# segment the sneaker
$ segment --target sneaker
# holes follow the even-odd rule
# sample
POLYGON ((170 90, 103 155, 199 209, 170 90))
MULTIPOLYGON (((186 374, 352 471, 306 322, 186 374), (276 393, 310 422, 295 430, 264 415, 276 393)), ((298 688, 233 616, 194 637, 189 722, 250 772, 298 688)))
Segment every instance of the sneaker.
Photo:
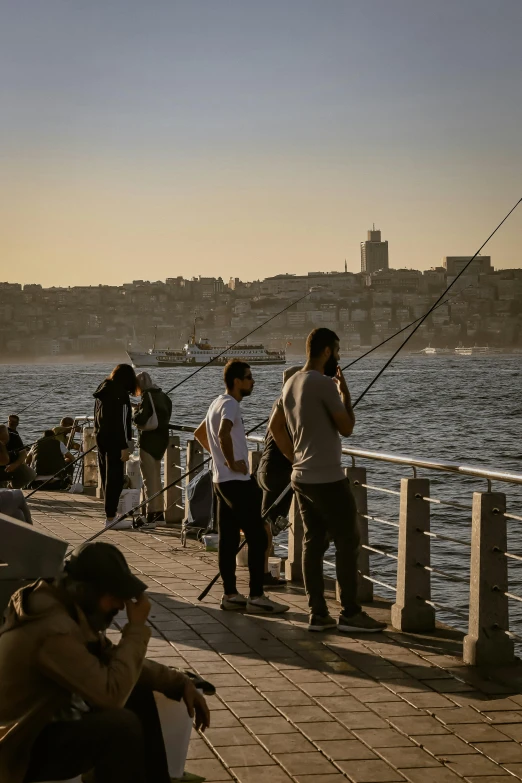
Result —
POLYGON ((276 614, 283 613, 289 610, 289 605, 273 601, 265 594, 258 597, 248 599, 247 608, 247 612, 254 614, 276 614))
POLYGON ((244 610, 247 606, 247 598, 241 594, 235 594, 237 595, 229 596, 223 595, 220 604, 220 608, 227 611, 235 611, 244 610))
POLYGON ((386 623, 375 620, 364 611, 361 611, 350 617, 346 617, 343 613, 339 616, 338 629, 341 632, 357 632, 374 633, 382 631, 387 627, 386 623))
POLYGON ((324 615, 317 615, 311 614, 309 618, 308 631, 321 632, 337 627, 337 622, 330 614, 324 615))
POLYGON ((263 583, 264 586, 277 587, 286 586, 287 582, 286 579, 282 578, 275 577, 269 572, 264 574, 263 583))
POLYGON ((125 518, 114 524, 114 520, 110 520, 106 519, 105 522, 105 528, 113 530, 125 530, 132 529, 133 523, 131 518, 125 518))

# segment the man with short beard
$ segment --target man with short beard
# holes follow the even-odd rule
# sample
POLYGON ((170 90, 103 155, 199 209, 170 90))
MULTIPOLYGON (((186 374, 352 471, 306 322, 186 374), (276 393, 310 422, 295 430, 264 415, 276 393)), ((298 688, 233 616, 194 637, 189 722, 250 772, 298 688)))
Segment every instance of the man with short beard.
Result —
POLYGON ((262 493, 248 469, 248 448, 239 405, 243 398, 251 394, 255 384, 250 366, 239 359, 233 359, 226 364, 224 371, 225 393, 216 398, 210 406, 206 418, 195 431, 195 437, 212 456, 214 490, 217 497, 217 517, 219 533, 219 544, 218 559, 224 590, 221 602, 221 609, 232 611, 243 610, 258 614, 275 614, 287 611, 289 606, 272 600, 264 594, 263 584, 265 551, 267 546, 267 537, 261 514, 262 493), (248 565, 250 577, 250 594, 248 599, 237 591, 236 580, 236 555, 239 547, 241 529, 245 535, 248 547, 248 565))
POLYGON ((308 630, 321 631, 336 627, 343 632, 377 632, 386 627, 362 611, 357 599, 357 557, 360 543, 355 502, 341 464, 342 446, 339 435, 347 437, 352 434, 355 422, 348 386, 339 365, 339 338, 331 329, 317 327, 307 337, 307 364, 286 382, 283 392, 283 409, 276 407, 269 425, 278 447, 292 463, 292 482, 304 526, 303 551, 303 571, 310 612, 308 630), (342 609, 338 623, 329 614, 324 594, 323 558, 331 540, 336 547, 336 568, 342 609))
POLYGON ((41 580, 17 591, 11 598, 4 623, 0 628, 0 781, 7 783, 30 783, 49 780, 64 780, 91 772, 96 783, 171 783, 160 723, 153 692, 157 691, 174 700, 183 700, 197 728, 203 729, 210 724, 207 704, 187 675, 145 658, 151 630, 146 624, 151 605, 144 593, 146 585, 131 572, 121 551, 107 542, 84 543, 74 551, 61 576, 52 584, 41 580), (127 621, 118 644, 113 646, 104 635, 118 611, 127 610, 127 621))

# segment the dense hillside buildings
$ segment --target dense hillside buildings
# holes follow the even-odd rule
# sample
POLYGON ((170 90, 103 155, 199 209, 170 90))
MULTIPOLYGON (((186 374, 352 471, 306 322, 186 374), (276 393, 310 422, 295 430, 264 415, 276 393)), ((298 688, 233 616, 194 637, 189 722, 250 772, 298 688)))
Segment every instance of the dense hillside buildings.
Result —
MULTIPOLYGON (((45 288, 35 284, 0 283, 0 358, 4 361, 41 357, 124 357, 125 348, 180 347, 190 336, 197 315, 198 336, 204 336, 217 346, 232 343, 311 290, 310 294, 257 332, 255 339, 272 348, 286 348, 291 353, 303 353, 305 336, 315 326, 327 326, 339 332, 344 350, 374 345, 421 316, 429 309, 470 258, 447 256, 441 266, 426 270, 379 268, 370 272, 313 272, 303 275, 282 274, 251 282, 204 277, 187 279, 181 276, 153 282, 138 280, 118 286, 101 285, 45 288)), ((410 347, 487 344, 508 347, 522 346, 522 269, 494 270, 489 256, 479 257, 418 331, 410 347)))

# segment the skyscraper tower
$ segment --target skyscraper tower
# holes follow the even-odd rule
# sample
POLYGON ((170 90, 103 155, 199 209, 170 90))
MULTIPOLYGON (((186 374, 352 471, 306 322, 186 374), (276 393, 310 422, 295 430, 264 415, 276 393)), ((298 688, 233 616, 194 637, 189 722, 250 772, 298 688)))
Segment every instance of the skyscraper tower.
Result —
POLYGON ((370 274, 376 271, 389 269, 388 250, 388 241, 381 241, 381 231, 376 229, 373 223, 373 228, 368 231, 366 242, 361 242, 361 271, 370 274))

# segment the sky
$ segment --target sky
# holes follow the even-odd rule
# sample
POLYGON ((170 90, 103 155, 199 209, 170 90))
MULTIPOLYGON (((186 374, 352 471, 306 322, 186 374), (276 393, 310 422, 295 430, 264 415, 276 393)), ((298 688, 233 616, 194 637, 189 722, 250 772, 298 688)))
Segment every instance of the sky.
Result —
MULTIPOLYGON (((0 34, 0 280, 48 285, 118 284, 132 280, 201 275, 257 279, 274 274, 340 270, 360 271, 360 243, 374 222, 389 242, 390 266, 425 269, 441 264, 442 256, 473 254, 522 194, 522 0, 179 0, 19 0, 3 4, 0 34)), ((496 268, 522 266, 522 204, 485 250, 496 268)))

